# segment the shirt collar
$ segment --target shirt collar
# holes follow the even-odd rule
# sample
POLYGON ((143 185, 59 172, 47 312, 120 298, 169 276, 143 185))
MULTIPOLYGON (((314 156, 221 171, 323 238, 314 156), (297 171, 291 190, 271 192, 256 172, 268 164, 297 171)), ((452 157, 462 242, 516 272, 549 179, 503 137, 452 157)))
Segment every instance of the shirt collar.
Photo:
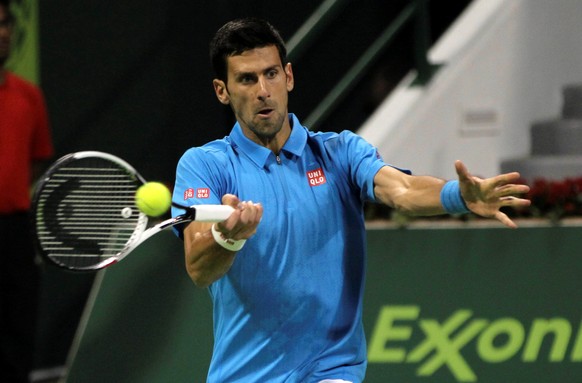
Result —
MULTIPOLYGON (((232 143, 250 158, 257 166, 262 167, 266 165, 268 158, 272 155, 274 155, 271 150, 260 145, 254 142, 245 136, 238 122, 234 126, 230 134, 230 136, 232 143)), ((307 132, 295 115, 289 112, 289 116, 291 127, 291 134, 281 150, 298 156, 302 155, 307 139, 307 132)))

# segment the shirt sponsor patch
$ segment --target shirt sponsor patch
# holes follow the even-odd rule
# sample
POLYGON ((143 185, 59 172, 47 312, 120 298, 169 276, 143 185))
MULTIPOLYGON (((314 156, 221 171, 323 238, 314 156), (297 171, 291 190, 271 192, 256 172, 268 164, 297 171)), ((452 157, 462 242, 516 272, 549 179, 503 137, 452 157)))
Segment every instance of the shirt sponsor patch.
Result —
POLYGON ((184 200, 187 200, 191 198, 204 199, 206 199, 210 197, 210 189, 208 188, 188 188, 184 193, 184 200))
POLYGON ((314 186, 318 186, 326 183, 326 178, 322 168, 320 168, 313 170, 309 171, 306 173, 309 184, 313 187, 314 186))

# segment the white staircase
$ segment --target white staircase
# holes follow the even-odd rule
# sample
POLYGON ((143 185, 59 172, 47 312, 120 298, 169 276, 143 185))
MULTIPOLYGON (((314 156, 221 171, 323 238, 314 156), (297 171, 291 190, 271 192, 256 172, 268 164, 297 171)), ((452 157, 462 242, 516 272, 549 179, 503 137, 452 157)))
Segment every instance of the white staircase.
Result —
POLYGON ((530 155, 502 161, 501 168, 502 172, 513 171, 519 171, 524 179, 530 183, 536 179, 555 180, 562 180, 566 178, 577 178, 582 177, 582 84, 574 84, 563 87, 563 104, 561 116, 557 118, 538 121, 533 123, 530 130, 531 140, 531 150, 530 155))
POLYGON ((582 169, 576 156, 582 155, 578 150, 582 145, 576 123, 566 116, 572 116, 574 106, 580 103, 578 90, 567 84, 582 84, 582 29, 579 24, 582 17, 582 0, 474 0, 429 52, 430 63, 443 65, 426 87, 411 87, 414 74, 409 74, 359 129, 358 133, 376 146, 386 162, 411 169, 416 174, 429 174, 444 178, 455 178, 454 160, 462 159, 474 175, 488 177, 513 166, 527 174, 535 174, 542 167, 535 162, 542 161, 547 168, 543 174, 573 175, 576 167, 582 177, 582 169), (555 128, 531 128, 532 122, 541 121, 552 116, 560 116, 555 128), (545 146, 541 148, 538 140, 543 141, 545 146), (559 173, 567 168, 573 171, 559 173))

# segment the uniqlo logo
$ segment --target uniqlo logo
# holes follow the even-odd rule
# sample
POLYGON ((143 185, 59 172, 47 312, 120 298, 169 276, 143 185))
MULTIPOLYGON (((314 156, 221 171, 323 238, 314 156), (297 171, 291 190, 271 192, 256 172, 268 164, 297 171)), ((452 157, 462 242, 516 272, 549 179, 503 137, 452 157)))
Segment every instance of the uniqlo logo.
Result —
POLYGON ((196 189, 192 188, 188 188, 184 193, 184 200, 187 200, 191 198, 204 199, 206 199, 210 197, 210 189, 208 188, 198 188, 196 189))
POLYGON ((210 197, 210 192, 209 188, 197 188, 196 191, 196 198, 201 199, 206 199, 210 197))
POLYGON ((326 183, 326 178, 322 168, 318 168, 318 169, 306 172, 307 176, 310 186, 318 186, 326 183))

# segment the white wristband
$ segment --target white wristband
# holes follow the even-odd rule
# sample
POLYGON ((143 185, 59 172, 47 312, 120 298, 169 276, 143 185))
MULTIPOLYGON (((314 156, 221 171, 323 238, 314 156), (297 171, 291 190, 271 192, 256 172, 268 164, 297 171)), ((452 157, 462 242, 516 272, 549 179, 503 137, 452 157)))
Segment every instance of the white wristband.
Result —
POLYGON ((237 240, 226 238, 224 236, 221 232, 217 231, 213 223, 211 230, 215 242, 224 248, 231 251, 239 251, 244 245, 246 241, 245 239, 237 240))

